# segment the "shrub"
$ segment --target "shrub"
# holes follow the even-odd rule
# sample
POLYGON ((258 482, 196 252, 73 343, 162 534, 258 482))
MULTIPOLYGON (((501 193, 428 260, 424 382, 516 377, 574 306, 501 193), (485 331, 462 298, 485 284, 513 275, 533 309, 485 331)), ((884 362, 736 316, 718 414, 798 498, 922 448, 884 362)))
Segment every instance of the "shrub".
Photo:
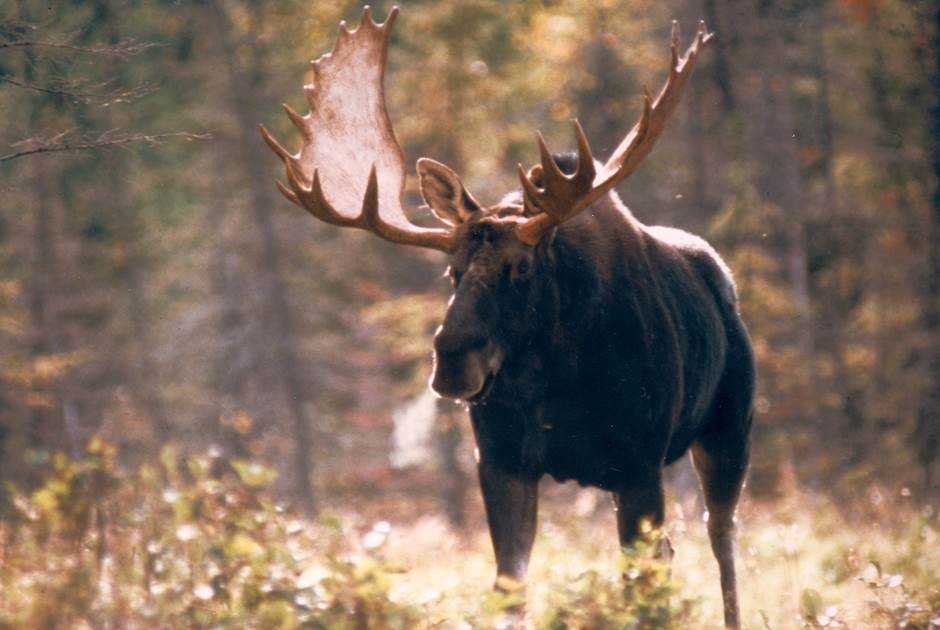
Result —
POLYGON ((51 477, 29 496, 12 491, 12 514, 6 519, 0 606, 0 627, 127 627, 400 628, 413 626, 420 617, 417 610, 389 599, 390 575, 394 570, 372 553, 358 555, 336 519, 313 525, 292 518, 269 494, 274 472, 250 462, 225 463, 214 452, 182 458, 171 448, 164 448, 159 461, 131 473, 118 468, 113 448, 98 438, 89 443, 87 458, 74 462, 57 454, 51 477))

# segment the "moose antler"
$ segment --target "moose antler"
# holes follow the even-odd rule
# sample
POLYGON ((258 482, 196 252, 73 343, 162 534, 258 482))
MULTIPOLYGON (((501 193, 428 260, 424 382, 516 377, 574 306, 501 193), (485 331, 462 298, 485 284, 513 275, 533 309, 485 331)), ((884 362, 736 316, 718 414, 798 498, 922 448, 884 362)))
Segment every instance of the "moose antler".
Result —
POLYGON ((317 218, 331 224, 368 230, 389 241, 449 252, 455 247, 452 230, 420 228, 408 221, 402 205, 405 183, 404 154, 395 137, 384 101, 384 74, 390 33, 399 9, 394 6, 383 24, 374 22, 368 5, 363 11, 359 27, 351 32, 341 21, 333 50, 312 62, 314 83, 303 86, 311 111, 303 117, 285 104, 284 109, 304 140, 298 154, 291 154, 261 125, 261 132, 266 142, 284 163, 289 187, 277 181, 278 189, 290 201, 306 209, 317 218))
POLYGON ((526 201, 539 213, 519 224, 517 234, 522 241, 535 245, 546 231, 575 216, 633 172, 651 150, 679 101, 701 49, 712 39, 713 34, 707 33, 704 21, 700 22, 696 36, 683 58, 679 57, 679 24, 673 21, 671 37, 671 61, 668 79, 654 102, 645 88, 643 110, 638 121, 600 171, 596 172, 591 149, 580 125, 575 119, 574 124, 578 150, 578 167, 574 174, 566 175, 558 168, 541 134, 537 135, 541 164, 527 174, 519 164, 519 175, 526 201), (541 178, 541 186, 536 185, 535 180, 541 178))

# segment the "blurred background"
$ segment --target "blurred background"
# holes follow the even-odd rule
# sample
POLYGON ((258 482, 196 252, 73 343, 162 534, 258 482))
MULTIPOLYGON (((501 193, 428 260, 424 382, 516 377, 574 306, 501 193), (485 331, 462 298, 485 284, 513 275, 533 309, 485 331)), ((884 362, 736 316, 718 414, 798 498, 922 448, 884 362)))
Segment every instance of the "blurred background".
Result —
MULTIPOLYGON (((282 171, 256 130, 262 122, 291 148, 298 140, 279 103, 307 112, 301 86, 310 79, 308 61, 330 50, 339 19, 356 25, 361 7, 357 2, 181 2, 8 0, 0 8, 0 440, 1 520, 15 492, 42 486, 60 452, 80 459, 92 437, 113 445, 119 464, 132 470, 171 443, 181 453, 209 450, 219 459, 256 461, 276 470, 275 494, 308 514, 348 511, 404 521, 436 512, 456 528, 483 527, 466 410, 427 394, 432 336, 449 296, 444 257, 322 224, 282 199, 273 184, 282 171)), ((715 32, 673 122, 641 169, 618 187, 625 202, 644 223, 678 226, 708 238, 733 269, 758 359, 759 383, 748 500, 774 502, 801 491, 826 498, 847 519, 862 517, 886 497, 917 507, 938 503, 940 439, 940 13, 930 0, 430 1, 402 0, 386 76, 389 111, 409 163, 408 198, 415 222, 431 224, 416 188, 412 164, 422 155, 450 164, 481 202, 492 203, 515 185, 515 165, 536 162, 535 131, 542 130, 554 151, 574 148, 570 119, 579 118, 599 158, 605 159, 638 117, 644 83, 656 91, 665 79, 671 19, 680 21, 684 50, 701 18, 715 32)), ((695 478, 682 463, 674 474, 673 497, 695 501, 695 478)), ((379 0, 373 10, 383 20, 392 3, 379 0)))

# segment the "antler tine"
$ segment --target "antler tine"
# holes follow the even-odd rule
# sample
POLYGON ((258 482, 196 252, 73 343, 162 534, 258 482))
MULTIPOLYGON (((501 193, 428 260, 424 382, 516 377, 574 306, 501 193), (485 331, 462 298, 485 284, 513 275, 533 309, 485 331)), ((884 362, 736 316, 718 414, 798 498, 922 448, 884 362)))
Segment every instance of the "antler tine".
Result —
POLYGON ((583 129, 578 120, 574 119, 573 123, 576 138, 578 153, 578 164, 577 177, 593 181, 596 174, 596 169, 594 165, 594 159, 592 151, 583 129))
POLYGON ((573 177, 556 176, 553 160, 551 170, 545 167, 544 142, 540 140, 540 152, 542 156, 544 187, 540 189, 520 171, 520 177, 526 194, 542 212, 519 225, 516 232, 522 240, 531 244, 537 243, 546 230, 576 215, 632 173, 651 150, 679 101, 682 92, 694 68, 695 62, 701 50, 713 37, 705 28, 704 22, 700 22, 696 34, 685 55, 680 57, 679 46, 679 24, 673 20, 670 37, 670 66, 667 81, 654 101, 644 85, 643 108, 638 121, 616 149, 598 174, 594 174, 593 157, 589 161, 590 149, 580 125, 576 123, 579 157, 578 170, 573 177), (591 181, 586 182, 587 172, 591 172, 591 181))
POLYGON ((303 205, 295 193, 281 182, 276 179, 275 183, 280 193, 287 199, 293 203, 297 205, 302 207, 303 205))
POLYGON ((305 118, 300 114, 294 110, 288 105, 285 103, 281 105, 293 124, 305 139, 309 139, 312 133, 309 127, 307 126, 305 118))
MULTIPOLYGON (((543 136, 538 130, 536 133, 544 181, 546 182, 553 178, 563 178, 564 175, 555 162, 551 152, 548 148, 543 136)), ((547 189, 547 185, 544 187, 547 189)))
POLYGON ((294 156, 278 142, 262 123, 259 127, 263 138, 270 148, 286 163, 294 159, 294 156))
POLYGON ((713 39, 715 36, 715 32, 708 33, 707 30, 706 24, 704 20, 700 20, 698 27, 698 33, 700 36, 700 44, 703 46, 713 39))
POLYGON ((351 33, 350 32, 346 20, 341 20, 338 25, 336 39, 336 43, 338 46, 340 42, 345 40, 351 33))
POLYGON ((391 8, 385 22, 378 26, 381 30, 386 31, 390 31, 393 27, 397 19, 399 12, 399 7, 396 5, 391 8))
POLYGON ((518 163, 518 174, 520 181, 525 193, 534 200, 536 198, 542 193, 542 190, 537 187, 530 178, 530 174, 527 174, 522 164, 518 163))
POLYGON ((372 231, 377 234, 381 235, 383 223, 380 218, 379 213, 378 185, 376 167, 373 162, 370 172, 360 214, 357 219, 358 227, 372 231))
POLYGON ((365 5, 363 8, 362 14, 360 22, 360 28, 364 26, 371 27, 378 26, 372 17, 372 10, 370 5, 365 5))

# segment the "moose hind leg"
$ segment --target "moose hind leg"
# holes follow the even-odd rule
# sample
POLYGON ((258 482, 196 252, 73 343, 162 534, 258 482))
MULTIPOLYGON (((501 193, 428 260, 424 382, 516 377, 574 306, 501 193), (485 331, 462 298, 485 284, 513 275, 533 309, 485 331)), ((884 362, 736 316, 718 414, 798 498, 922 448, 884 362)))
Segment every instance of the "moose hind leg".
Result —
POLYGON ((736 507, 742 488, 747 465, 747 447, 745 442, 740 449, 729 449, 726 443, 720 449, 698 442, 691 449, 693 463, 701 482, 708 515, 707 529, 713 553, 719 565, 725 627, 735 629, 740 627, 740 619, 736 584, 734 550, 735 525, 734 518, 736 507))
POLYGON ((480 463, 478 470, 490 533, 497 563, 497 576, 496 587, 503 590, 523 582, 535 536, 537 517, 537 480, 511 474, 485 462, 480 463))

